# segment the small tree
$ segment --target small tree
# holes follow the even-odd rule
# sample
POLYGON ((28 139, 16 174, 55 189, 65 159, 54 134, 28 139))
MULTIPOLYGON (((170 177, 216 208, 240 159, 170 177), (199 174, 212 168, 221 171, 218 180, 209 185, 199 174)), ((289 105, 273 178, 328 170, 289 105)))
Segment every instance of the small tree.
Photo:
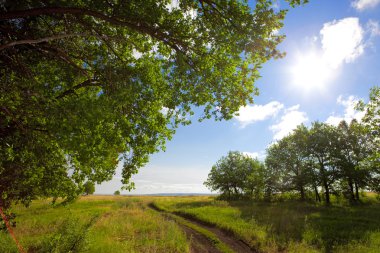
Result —
POLYGON ((203 183, 211 190, 220 192, 222 198, 233 199, 241 198, 245 195, 252 195, 260 184, 256 181, 260 178, 251 175, 260 167, 260 162, 246 155, 237 151, 230 151, 226 157, 222 157, 212 168, 208 176, 208 179, 203 183))
POLYGON ((94 193, 95 191, 95 186, 94 182, 90 181, 88 181, 83 185, 84 187, 84 195, 90 195, 94 193))
POLYGON ((115 195, 117 196, 121 194, 119 190, 117 190, 114 192, 114 196, 115 195))

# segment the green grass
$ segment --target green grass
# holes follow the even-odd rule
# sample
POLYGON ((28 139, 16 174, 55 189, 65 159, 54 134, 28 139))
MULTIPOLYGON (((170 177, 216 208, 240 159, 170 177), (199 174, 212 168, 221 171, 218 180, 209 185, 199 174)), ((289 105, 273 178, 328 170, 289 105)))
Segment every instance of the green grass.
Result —
MULTIPOLYGON (((17 226, 14 231, 22 246, 29 252, 67 252, 67 249, 73 247, 72 242, 78 240, 72 252, 169 252, 189 252, 190 246, 184 233, 177 223, 146 206, 153 201, 158 207, 171 213, 176 212, 194 217, 228 231, 263 252, 352 252, 356 253, 379 252, 380 244, 380 202, 373 196, 363 198, 363 204, 352 206, 338 200, 330 207, 310 203, 303 203, 295 201, 288 201, 269 203, 246 201, 219 201, 212 197, 151 197, 93 196, 82 198, 78 201, 67 206, 51 206, 47 200, 34 201, 29 208, 15 206, 12 211, 16 213, 17 226)), ((190 227, 207 236, 221 250, 225 252, 229 250, 214 234, 183 219, 173 216, 177 222, 190 227)), ((0 252, 7 253, 18 252, 14 243, 7 232, 0 232, 0 252)))
MULTIPOLYGON (((176 223, 167 221, 159 214, 146 207, 146 198, 141 198, 92 196, 94 197, 85 197, 74 203, 67 206, 52 206, 45 200, 33 202, 29 209, 18 205, 11 210, 17 214, 17 226, 14 230, 16 236, 25 250, 32 252, 67 252, 67 244, 72 242, 79 238, 83 244, 75 248, 74 252, 160 252, 164 253, 179 252, 189 252, 189 244, 184 233, 176 223)), ((18 252, 14 243, 8 234, 0 231, 0 252, 5 253, 18 252)))
POLYGON ((379 252, 380 240, 380 203, 373 198, 363 200, 368 203, 354 206, 340 204, 328 207, 311 203, 303 203, 295 201, 289 201, 270 203, 264 203, 248 201, 218 201, 211 197, 168 198, 159 198, 155 201, 156 205, 172 212, 177 212, 194 217, 205 222, 215 225, 234 234, 260 250, 266 252, 276 252, 280 251, 295 252, 379 252))

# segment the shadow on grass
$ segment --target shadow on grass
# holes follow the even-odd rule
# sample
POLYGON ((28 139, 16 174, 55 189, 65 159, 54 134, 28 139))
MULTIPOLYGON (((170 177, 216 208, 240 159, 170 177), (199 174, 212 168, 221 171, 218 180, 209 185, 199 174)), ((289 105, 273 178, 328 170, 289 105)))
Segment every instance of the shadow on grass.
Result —
POLYGON ((331 252, 335 247, 345 245, 353 241, 362 242, 367 240, 371 232, 375 232, 380 230, 380 203, 375 203, 368 205, 344 206, 319 206, 310 203, 292 202, 262 203, 247 201, 228 201, 229 205, 239 209, 241 213, 241 218, 247 221, 254 219, 258 225, 264 227, 270 237, 275 240, 280 249, 285 247, 291 241, 301 242, 302 241, 315 246, 321 249, 325 252, 331 252))

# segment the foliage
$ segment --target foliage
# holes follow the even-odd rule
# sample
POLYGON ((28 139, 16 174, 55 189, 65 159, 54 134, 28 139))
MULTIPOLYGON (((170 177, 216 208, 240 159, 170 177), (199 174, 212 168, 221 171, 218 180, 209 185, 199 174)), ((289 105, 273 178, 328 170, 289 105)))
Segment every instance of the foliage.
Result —
POLYGON ((376 191, 380 193, 380 87, 375 85, 370 91, 369 100, 367 104, 362 101, 358 104, 358 108, 365 112, 363 119, 363 123, 367 131, 371 133, 371 137, 366 145, 369 145, 372 151, 365 161, 365 166, 367 166, 371 172, 371 188, 376 191))
POLYGON ((219 191, 222 198, 230 199, 243 197, 245 195, 251 196, 255 193, 259 193, 262 182, 262 176, 261 172, 263 167, 259 161, 241 153, 236 151, 230 151, 226 157, 222 157, 212 168, 204 185, 213 191, 219 191))
POLYGON ((119 190, 116 190, 114 193, 114 195, 120 195, 121 194, 119 190))
MULTIPOLYGON (((87 180, 98 183, 111 179, 119 162, 123 162, 122 182, 128 190, 134 186, 129 180, 148 159, 148 155, 164 148, 166 141, 170 139, 179 124, 187 124, 194 107, 202 107, 204 112, 199 119, 214 118, 218 120, 232 118, 239 107, 253 101, 253 96, 258 93, 254 83, 259 77, 259 69, 267 60, 284 56, 275 48, 285 37, 272 31, 281 29, 286 10, 274 11, 272 0, 258 0, 252 10, 245 1, 182 0, 173 8, 169 0, 131 1, 101 1, 97 0, 75 1, 34 1, 17 0, 1 2, 0 7, 0 177, 0 206, 8 207, 13 200, 27 204, 38 196, 63 197, 68 201, 75 199, 83 190, 82 185, 87 180)), ((308 1, 289 0, 291 7, 308 1)))
MULTIPOLYGON (((15 218, 16 220, 16 214, 11 212, 8 209, 7 211, 3 211, 5 216, 7 220, 9 225, 13 227, 16 227, 16 223, 15 218)), ((0 216, 0 231, 6 231, 7 229, 7 227, 5 221, 4 221, 2 216, 0 216)))
POLYGON ((88 181, 82 186, 84 187, 84 191, 85 195, 90 195, 94 193, 95 191, 95 184, 93 182, 89 181, 88 181))
POLYGON ((358 123, 356 120, 352 120, 351 124, 349 125, 344 121, 341 122, 338 127, 338 146, 339 148, 336 162, 338 169, 338 176, 341 180, 341 184, 343 184, 343 191, 351 201, 359 201, 359 188, 364 189, 368 187, 371 180, 371 171, 363 166, 363 162, 370 156, 372 150, 369 144, 371 138, 368 134, 363 124, 358 123))
POLYGON ((311 180, 312 172, 309 168, 310 164, 308 160, 305 157, 306 147, 307 129, 301 124, 293 134, 286 137, 269 147, 267 151, 266 164, 268 173, 266 185, 267 191, 266 189, 267 199, 272 192, 299 191, 301 200, 305 200, 306 188, 311 180))
POLYGON ((337 127, 323 123, 318 122, 314 122, 309 129, 301 125, 292 133, 269 147, 267 151, 266 166, 267 174, 273 174, 271 185, 275 185, 277 191, 282 193, 287 192, 298 191, 302 200, 305 200, 305 196, 312 192, 315 194, 316 201, 321 201, 322 199, 319 193, 322 190, 324 194, 323 198, 328 205, 330 203, 331 195, 344 195, 350 202, 356 202, 360 200, 360 196, 359 192, 362 190, 377 190, 374 183, 379 176, 379 172, 375 166, 368 165, 367 158, 374 152, 371 143, 371 137, 363 124, 354 120, 348 125, 344 120, 337 127))

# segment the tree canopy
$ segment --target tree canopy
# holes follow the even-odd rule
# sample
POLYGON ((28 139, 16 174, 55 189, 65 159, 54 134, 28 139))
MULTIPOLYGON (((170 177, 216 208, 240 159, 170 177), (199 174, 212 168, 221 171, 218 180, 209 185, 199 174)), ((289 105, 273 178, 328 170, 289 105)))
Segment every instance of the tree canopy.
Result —
MULTIPOLYGON (((38 196, 63 197, 70 201, 83 191, 83 182, 87 180, 98 183, 111 179, 119 161, 123 161, 122 181, 126 188, 134 187, 129 178, 148 161, 148 156, 164 147, 178 125, 189 123, 188 117, 196 106, 204 109, 199 119, 230 119, 241 106, 253 101, 253 96, 259 94, 253 83, 259 78, 259 70, 265 61, 284 55, 275 48, 285 37, 274 32, 282 27, 286 10, 274 11, 271 0, 258 0, 252 10, 245 1, 182 0, 178 1, 111 1, 88 0, 82 1, 30 1, 14 0, 0 3, 0 190, 0 206, 8 206, 13 201, 21 201, 26 204, 38 196)), ((307 1, 291 0, 293 6, 307 1)))
POLYGON ((323 192, 326 203, 329 204, 331 194, 338 195, 342 195, 351 201, 359 201, 360 197, 359 190, 365 190, 378 191, 375 181, 379 178, 379 172, 376 165, 366 160, 376 151, 371 144, 372 140, 371 135, 363 123, 359 123, 356 119, 349 124, 343 120, 338 126, 334 126, 319 122, 313 122, 310 128, 301 125, 296 128, 294 132, 270 146, 267 151, 266 164, 267 173, 275 175, 274 180, 276 187, 276 192, 296 192, 300 193, 300 198, 304 201, 306 192, 310 195, 314 192, 316 201, 321 201, 322 199, 318 192, 323 192))
POLYGON ((231 199, 240 198, 246 196, 251 196, 259 190, 260 191, 262 187, 262 178, 263 164, 259 161, 237 151, 230 151, 226 156, 221 158, 212 168, 207 179, 203 184, 211 190, 221 192, 222 198, 231 199))
POLYGON ((94 193, 95 191, 95 184, 93 183, 94 182, 89 181, 85 182, 83 186, 84 186, 84 194, 86 195, 90 195, 94 193))

